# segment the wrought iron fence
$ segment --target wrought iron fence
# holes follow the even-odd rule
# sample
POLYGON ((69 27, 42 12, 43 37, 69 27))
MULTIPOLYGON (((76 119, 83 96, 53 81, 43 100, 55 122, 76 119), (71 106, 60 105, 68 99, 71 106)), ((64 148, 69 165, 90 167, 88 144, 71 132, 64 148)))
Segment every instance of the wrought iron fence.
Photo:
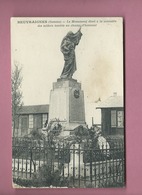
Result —
POLYGON ((124 172, 125 174, 124 157, 124 145, 123 140, 112 140, 108 140, 109 145, 103 145, 101 149, 98 148, 92 144, 88 143, 73 144, 65 143, 56 143, 51 141, 39 140, 33 140, 25 138, 13 138, 12 162, 13 178, 14 183, 16 183, 22 186, 32 187, 52 187, 50 186, 59 187, 119 187, 124 186, 125 181, 124 172))

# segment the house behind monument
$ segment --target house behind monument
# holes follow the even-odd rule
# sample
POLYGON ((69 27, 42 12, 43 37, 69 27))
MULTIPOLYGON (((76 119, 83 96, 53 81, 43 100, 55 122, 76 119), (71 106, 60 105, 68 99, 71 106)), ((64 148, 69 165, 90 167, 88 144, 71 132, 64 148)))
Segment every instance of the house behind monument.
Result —
POLYGON ((124 101, 122 96, 117 95, 116 91, 115 93, 114 91, 113 95, 108 98, 104 101, 99 104, 96 108, 99 109, 101 109, 101 126, 103 135, 107 136, 108 135, 115 135, 113 136, 122 135, 123 137, 124 133, 124 108, 123 103, 124 101))
POLYGON ((29 105, 27 106, 23 106, 17 114, 18 115, 15 126, 15 137, 21 137, 30 134, 31 131, 33 130, 37 130, 42 128, 46 125, 48 121, 49 109, 49 105, 29 105))
MULTIPOLYGON (((103 135, 107 136, 108 135, 112 135, 116 136, 120 135, 124 135, 124 115, 123 98, 122 96, 118 96, 116 92, 113 95, 109 97, 105 100, 100 102, 96 108, 97 109, 101 109, 101 124, 100 124, 102 131, 103 135)), ((49 116, 49 106, 50 105, 47 104, 43 105, 33 105, 23 106, 17 115, 18 115, 18 119, 17 119, 15 127, 16 127, 15 132, 15 137, 22 137, 29 134, 32 130, 36 130, 41 129, 47 125, 49 116)))

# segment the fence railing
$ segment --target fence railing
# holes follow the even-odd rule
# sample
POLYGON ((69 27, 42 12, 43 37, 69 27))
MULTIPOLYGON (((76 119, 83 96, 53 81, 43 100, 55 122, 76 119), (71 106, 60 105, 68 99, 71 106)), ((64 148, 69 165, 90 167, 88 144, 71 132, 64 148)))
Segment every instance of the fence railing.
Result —
POLYGON ((109 145, 103 145, 101 149, 89 143, 72 144, 66 143, 52 143, 51 141, 35 140, 20 138, 13 138, 13 155, 12 163, 13 175, 13 181, 21 186, 46 187, 54 186, 55 187, 117 187, 124 186, 124 175, 125 171, 124 160, 124 145, 123 141, 115 141, 108 140, 109 145))

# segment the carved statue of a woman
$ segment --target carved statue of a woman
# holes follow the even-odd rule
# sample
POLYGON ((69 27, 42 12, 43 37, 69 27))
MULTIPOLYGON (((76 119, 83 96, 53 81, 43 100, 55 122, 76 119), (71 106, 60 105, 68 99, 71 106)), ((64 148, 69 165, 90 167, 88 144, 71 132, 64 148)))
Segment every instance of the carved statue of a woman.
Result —
POLYGON ((76 71, 76 64, 75 49, 76 45, 78 45, 82 35, 80 28, 76 33, 71 32, 73 31, 68 32, 66 36, 63 39, 61 43, 61 52, 63 53, 64 57, 64 61, 65 61, 62 73, 61 74, 60 78, 64 78, 68 79, 72 78, 73 73, 76 71))

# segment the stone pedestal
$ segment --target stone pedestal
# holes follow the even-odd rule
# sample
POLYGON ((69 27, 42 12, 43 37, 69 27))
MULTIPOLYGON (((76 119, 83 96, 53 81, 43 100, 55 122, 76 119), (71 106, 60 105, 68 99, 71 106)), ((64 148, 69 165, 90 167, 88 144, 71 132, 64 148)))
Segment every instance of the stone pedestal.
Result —
POLYGON ((84 98, 84 94, 82 90, 81 89, 81 83, 78 83, 77 80, 71 79, 58 79, 57 82, 53 83, 53 89, 51 90, 50 97, 49 117, 49 123, 51 119, 52 120, 57 120, 61 121, 64 131, 70 131, 72 130, 79 125, 85 125, 85 115, 84 98))

